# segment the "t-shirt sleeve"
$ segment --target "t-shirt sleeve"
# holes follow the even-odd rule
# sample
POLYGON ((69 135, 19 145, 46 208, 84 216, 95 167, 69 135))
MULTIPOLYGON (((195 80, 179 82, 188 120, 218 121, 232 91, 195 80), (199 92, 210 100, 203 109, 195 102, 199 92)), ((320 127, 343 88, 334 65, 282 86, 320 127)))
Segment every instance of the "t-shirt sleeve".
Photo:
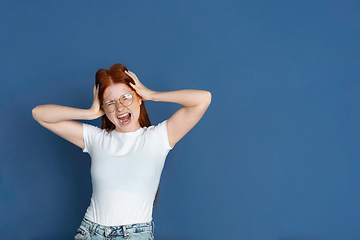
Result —
POLYGON ((153 131, 160 144, 161 147, 168 151, 172 149, 171 145, 170 147, 167 131, 167 120, 166 120, 156 125, 153 129, 153 131))
POLYGON ((84 146, 83 152, 91 153, 90 152, 91 150, 95 140, 96 140, 96 135, 97 135, 102 131, 100 128, 87 124, 83 123, 83 137, 85 148, 84 146))

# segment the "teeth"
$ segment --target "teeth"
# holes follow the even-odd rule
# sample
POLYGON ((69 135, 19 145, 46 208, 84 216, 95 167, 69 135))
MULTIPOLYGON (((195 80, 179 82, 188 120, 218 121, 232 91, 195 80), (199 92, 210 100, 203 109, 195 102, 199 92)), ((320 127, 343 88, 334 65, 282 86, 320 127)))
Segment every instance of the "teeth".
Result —
POLYGON ((124 117, 130 113, 124 113, 126 114, 119 115, 118 118, 120 118, 124 117))
POLYGON ((131 121, 130 114, 131 113, 125 113, 123 114, 118 116, 118 120, 123 124, 125 124, 131 121))

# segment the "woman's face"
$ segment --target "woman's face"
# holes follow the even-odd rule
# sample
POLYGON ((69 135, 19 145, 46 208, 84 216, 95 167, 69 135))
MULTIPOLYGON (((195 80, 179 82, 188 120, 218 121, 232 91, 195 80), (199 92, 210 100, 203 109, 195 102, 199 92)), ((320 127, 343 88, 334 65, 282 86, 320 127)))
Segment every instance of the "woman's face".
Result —
POLYGON ((140 111, 141 99, 138 98, 136 94, 128 85, 122 83, 118 83, 109 86, 105 91, 103 97, 104 99, 102 104, 104 109, 106 110, 105 104, 111 103, 111 101, 115 100, 115 102, 112 102, 115 109, 113 112, 109 112, 105 111, 107 117, 115 126, 116 131, 121 132, 133 132, 139 129, 140 125, 138 119, 139 119, 140 111), (132 94, 133 101, 132 101, 131 105, 127 106, 126 102, 130 95, 127 94, 132 94), (119 101, 120 97, 123 100, 119 101), (123 102, 124 104, 120 103, 123 102))

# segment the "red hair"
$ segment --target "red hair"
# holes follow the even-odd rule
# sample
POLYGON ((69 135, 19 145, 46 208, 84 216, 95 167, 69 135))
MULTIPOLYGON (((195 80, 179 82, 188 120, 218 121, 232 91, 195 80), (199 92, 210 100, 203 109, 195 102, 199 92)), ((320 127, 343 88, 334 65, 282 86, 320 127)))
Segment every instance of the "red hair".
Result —
MULTIPOLYGON (((99 69, 95 76, 95 82, 96 86, 99 86, 99 95, 98 95, 100 103, 102 103, 104 99, 103 100, 105 90, 111 85, 114 84, 121 83, 125 84, 131 88, 135 93, 136 91, 130 86, 129 82, 135 84, 132 78, 127 75, 124 71, 128 71, 126 67, 122 64, 117 63, 111 66, 109 70, 105 69, 99 69)), ((143 100, 140 106, 140 113, 138 121, 141 127, 147 127, 151 126, 151 124, 145 105, 143 100)), ((108 119, 106 115, 102 115, 102 129, 106 129, 108 131, 115 130, 115 125, 108 119)), ((137 97, 141 97, 138 94, 137 97)))

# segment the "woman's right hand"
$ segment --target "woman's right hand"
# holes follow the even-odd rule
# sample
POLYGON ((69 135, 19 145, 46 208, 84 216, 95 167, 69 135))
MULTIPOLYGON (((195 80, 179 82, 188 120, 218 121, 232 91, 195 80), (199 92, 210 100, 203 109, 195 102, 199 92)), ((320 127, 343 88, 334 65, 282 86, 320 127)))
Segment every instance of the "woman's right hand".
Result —
POLYGON ((94 117, 94 119, 96 119, 104 115, 104 111, 101 109, 101 105, 98 96, 99 90, 99 86, 97 86, 95 85, 93 89, 93 101, 92 105, 89 110, 91 110, 90 111, 94 117))

